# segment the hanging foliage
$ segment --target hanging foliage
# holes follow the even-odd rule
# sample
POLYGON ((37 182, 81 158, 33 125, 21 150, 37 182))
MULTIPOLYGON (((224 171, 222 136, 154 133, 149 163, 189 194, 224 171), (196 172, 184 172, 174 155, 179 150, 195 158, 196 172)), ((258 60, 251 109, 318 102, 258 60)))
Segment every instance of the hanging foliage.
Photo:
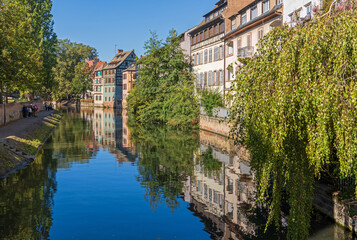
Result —
POLYGON ((274 223, 279 225, 282 202, 285 195, 289 205, 288 232, 288 239, 308 239, 315 177, 319 177, 321 173, 333 163, 337 166, 340 176, 356 178, 357 174, 357 66, 357 10, 350 5, 340 7, 340 3, 327 9, 328 13, 316 17, 311 21, 292 28, 284 26, 275 29, 259 42, 258 51, 255 57, 245 61, 230 91, 231 109, 232 135, 248 147, 251 154, 251 164, 256 173, 258 185, 258 199, 266 203, 270 210, 269 224, 274 223))

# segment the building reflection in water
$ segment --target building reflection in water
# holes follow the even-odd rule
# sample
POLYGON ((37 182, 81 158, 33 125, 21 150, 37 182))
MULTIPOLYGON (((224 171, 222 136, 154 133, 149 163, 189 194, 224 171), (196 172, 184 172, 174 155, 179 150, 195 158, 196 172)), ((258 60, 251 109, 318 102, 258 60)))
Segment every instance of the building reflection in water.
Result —
MULTIPOLYGON (((248 220, 247 215, 255 203, 254 197, 255 191, 254 177, 251 173, 249 163, 244 160, 244 155, 240 151, 240 158, 237 150, 224 137, 206 132, 200 130, 200 146, 199 151, 195 158, 194 176, 191 177, 190 186, 186 186, 185 189, 190 189, 190 198, 185 196, 185 199, 191 203, 191 210, 197 212, 207 225, 207 229, 215 239, 241 239, 242 233, 249 235, 254 235, 254 231, 255 225, 248 220)), ((186 190, 185 195, 188 194, 186 190)))
POLYGON ((127 119, 126 113, 120 109, 111 109, 95 108, 93 115, 93 124, 94 140, 96 148, 100 148, 107 149, 110 153, 114 155, 118 162, 119 163, 127 162, 131 162, 135 161, 135 149, 130 143, 130 133, 126 125, 127 119))

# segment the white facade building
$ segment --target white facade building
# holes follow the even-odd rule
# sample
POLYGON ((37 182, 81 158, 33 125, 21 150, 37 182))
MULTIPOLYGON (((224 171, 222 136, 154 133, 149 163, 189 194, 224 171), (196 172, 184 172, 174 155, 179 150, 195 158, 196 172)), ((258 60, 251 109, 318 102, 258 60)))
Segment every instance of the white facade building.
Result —
POLYGON ((323 0, 284 0, 284 11, 283 9, 284 16, 283 18, 284 22, 289 24, 292 26, 294 26, 298 20, 299 21, 310 20, 313 16, 315 11, 320 10, 323 6, 323 0))
POLYGON ((225 72, 226 70, 225 87, 226 91, 228 91, 237 74, 239 74, 239 69, 242 65, 239 60, 248 57, 253 57, 257 50, 257 45, 260 39, 262 38, 270 31, 274 28, 282 24, 282 0, 274 1, 276 0, 257 0, 243 6, 236 12, 231 12, 231 15, 226 16, 226 29, 231 29, 224 36, 226 51, 225 72))
POLYGON ((222 17, 222 13, 227 7, 227 1, 222 0, 217 2, 215 8, 204 16, 204 20, 193 30, 189 33, 191 37, 191 59, 193 66, 193 70, 196 77, 196 88, 200 90, 211 88, 218 88, 221 93, 223 93, 224 85, 224 44, 222 37, 224 36, 225 28, 224 18, 222 17))

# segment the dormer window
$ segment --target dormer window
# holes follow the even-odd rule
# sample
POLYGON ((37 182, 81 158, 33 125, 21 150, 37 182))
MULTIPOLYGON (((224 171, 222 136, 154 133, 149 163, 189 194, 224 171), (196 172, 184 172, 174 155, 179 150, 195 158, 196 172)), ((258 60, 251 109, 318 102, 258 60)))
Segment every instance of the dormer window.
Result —
POLYGON ((247 16, 248 15, 244 14, 242 15, 242 19, 241 23, 242 25, 247 23, 247 16))
POLYGON ((269 11, 270 7, 270 5, 269 0, 265 0, 267 1, 263 1, 263 13, 265 13, 269 11))
POLYGON ((252 8, 251 9, 251 19, 255 19, 256 18, 258 14, 257 11, 257 7, 256 6, 252 8))
POLYGON ((209 17, 206 17, 206 22, 210 21, 209 20, 209 17))
POLYGON ((236 29, 236 19, 233 19, 231 22, 232 26, 231 24, 232 30, 234 30, 236 29))
POLYGON ((213 14, 215 15, 213 16, 218 17, 218 13, 220 13, 218 11, 213 14))

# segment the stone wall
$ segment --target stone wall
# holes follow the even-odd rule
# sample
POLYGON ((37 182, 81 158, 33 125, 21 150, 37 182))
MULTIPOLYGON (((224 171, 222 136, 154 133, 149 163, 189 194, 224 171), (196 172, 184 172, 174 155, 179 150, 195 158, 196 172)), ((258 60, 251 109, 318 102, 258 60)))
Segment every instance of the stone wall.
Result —
MULTIPOLYGON (((23 111, 23 106, 27 106, 31 104, 37 104, 39 111, 45 110, 44 109, 44 105, 42 101, 34 101, 32 102, 14 103, 10 103, 6 104, 6 121, 7 125, 9 123, 20 119, 23 118, 23 114, 22 109, 23 111)), ((0 126, 3 126, 4 124, 4 104, 0 104, 0 126)))
POLYGON ((228 121, 223 118, 209 117, 205 115, 200 115, 200 129, 208 131, 225 136, 229 136, 230 131, 230 127, 229 126, 228 121))
POLYGON ((336 223, 342 226, 347 228, 351 231, 357 233, 357 216, 352 217, 349 215, 355 215, 352 213, 356 213, 356 206, 351 204, 347 201, 343 201, 339 200, 339 192, 334 192, 332 188, 327 185, 319 183, 315 183, 315 193, 313 203, 316 209, 317 209, 330 217, 335 220, 336 223))

